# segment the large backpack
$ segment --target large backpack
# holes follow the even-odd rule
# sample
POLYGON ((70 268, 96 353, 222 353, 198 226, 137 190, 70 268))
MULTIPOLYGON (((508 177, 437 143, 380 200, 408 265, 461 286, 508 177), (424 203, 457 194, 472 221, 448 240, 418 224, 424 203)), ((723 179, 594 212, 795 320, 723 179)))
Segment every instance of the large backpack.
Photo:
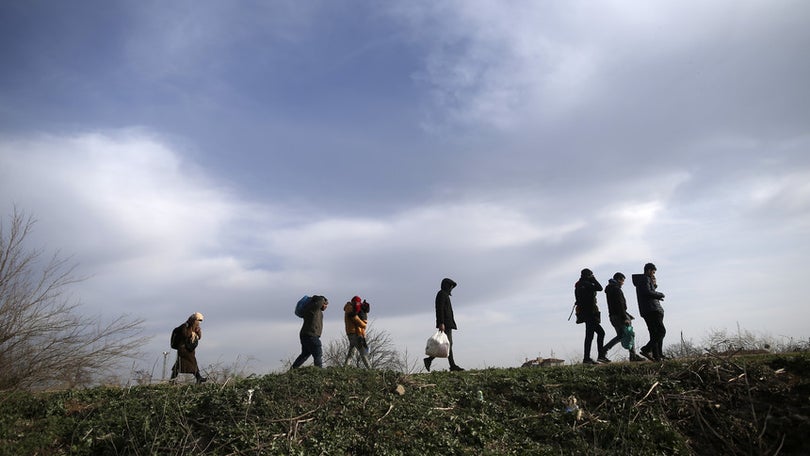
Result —
POLYGON ((183 338, 182 334, 183 326, 185 325, 181 325, 173 329, 171 334, 170 343, 170 347, 175 350, 179 348, 183 338))
POLYGON ((295 307, 295 315, 300 318, 304 318, 304 312, 307 305, 310 301, 311 297, 305 294, 297 303, 295 307))

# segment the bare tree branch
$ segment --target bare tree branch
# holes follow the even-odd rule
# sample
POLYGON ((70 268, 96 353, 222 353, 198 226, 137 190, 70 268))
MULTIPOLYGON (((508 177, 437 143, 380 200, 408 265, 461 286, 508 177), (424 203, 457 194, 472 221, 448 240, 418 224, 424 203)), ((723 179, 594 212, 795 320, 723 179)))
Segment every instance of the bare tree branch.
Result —
POLYGON ((127 359, 137 358, 138 348, 145 339, 141 334, 142 321, 124 316, 116 317, 106 323, 99 317, 84 316, 79 311, 79 302, 71 299, 68 293, 70 286, 85 280, 74 275, 76 267, 57 253, 43 263, 41 250, 26 250, 25 241, 36 222, 32 217, 26 217, 15 208, 8 222, 0 219, 0 390, 87 386, 118 367, 127 359))
MULTIPOLYGON (((396 349, 389 333, 384 330, 376 330, 371 323, 366 335, 366 339, 369 347, 368 359, 372 369, 399 371, 402 369, 403 361, 399 353, 396 349)), ((327 366, 342 366, 349 348, 348 337, 344 336, 338 339, 331 340, 324 350, 323 356, 324 362, 327 366)), ((353 358, 350 362, 358 366, 359 361, 355 352, 353 358)))

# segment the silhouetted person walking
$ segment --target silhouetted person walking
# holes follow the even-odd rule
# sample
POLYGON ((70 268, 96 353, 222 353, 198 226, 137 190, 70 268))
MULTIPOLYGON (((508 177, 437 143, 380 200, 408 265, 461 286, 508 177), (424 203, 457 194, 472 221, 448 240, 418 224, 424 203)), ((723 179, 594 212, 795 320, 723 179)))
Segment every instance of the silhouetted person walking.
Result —
MULTIPOLYGON (((450 365, 450 371, 463 371, 464 369, 458 366, 454 361, 452 331, 457 329, 450 297, 452 290, 458 285, 452 279, 444 278, 441 283, 440 289, 437 293, 435 300, 436 324, 436 328, 445 333, 450 344, 448 360, 450 365)), ((430 371, 432 361, 436 358, 432 357, 427 357, 423 359, 426 370, 430 371)))
POLYGON ((604 330, 601 325, 601 316, 597 304, 597 300, 596 296, 598 291, 602 291, 603 287, 598 281, 590 269, 586 268, 581 271, 581 277, 575 284, 575 294, 576 306, 579 310, 578 315, 578 319, 583 319, 586 326, 585 332, 583 364, 597 364, 590 356, 594 333, 597 337, 597 345, 598 353, 597 360, 604 363, 611 362, 606 358, 606 353, 603 346, 605 334, 604 330))
POLYGON ((666 329, 663 322, 664 316, 664 310, 660 301, 664 299, 665 295, 657 290, 656 272, 657 268, 653 263, 647 263, 644 267, 644 274, 634 274, 632 277, 636 292, 640 316, 645 320, 651 340, 644 346, 639 349, 642 356, 655 361, 666 359, 663 354, 663 341, 666 334, 666 329))
MULTIPOLYGON (((621 341, 625 335, 626 329, 631 322, 635 318, 627 312, 626 299, 622 290, 622 287, 627 277, 619 271, 610 280, 604 291, 605 291, 609 313, 609 319, 611 324, 615 330, 617 335, 603 346, 606 354, 610 349, 621 341)), ((629 348, 629 357, 630 361, 643 361, 642 357, 636 354, 634 345, 629 348)))

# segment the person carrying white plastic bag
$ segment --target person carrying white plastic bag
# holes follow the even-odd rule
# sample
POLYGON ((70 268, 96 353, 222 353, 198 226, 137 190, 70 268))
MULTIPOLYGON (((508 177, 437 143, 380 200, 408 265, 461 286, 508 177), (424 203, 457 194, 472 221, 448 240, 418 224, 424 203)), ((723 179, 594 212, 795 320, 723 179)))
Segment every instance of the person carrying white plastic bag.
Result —
MULTIPOLYGON (((464 369, 458 366, 454 361, 452 331, 458 329, 454 319, 453 310, 450 298, 451 292, 457 285, 454 281, 448 278, 444 278, 441 283, 441 288, 437 293, 435 301, 436 319, 436 329, 446 337, 448 344, 448 351, 447 356, 450 366, 450 371, 463 371, 464 369)), ((426 355, 428 355, 423 361, 427 371, 431 371, 431 364, 434 358, 439 356, 434 356, 427 352, 426 346, 426 355)))
POLYGON ((428 357, 437 358, 447 358, 449 355, 450 347, 450 343, 445 333, 440 330, 437 330, 434 335, 427 339, 425 353, 428 357))

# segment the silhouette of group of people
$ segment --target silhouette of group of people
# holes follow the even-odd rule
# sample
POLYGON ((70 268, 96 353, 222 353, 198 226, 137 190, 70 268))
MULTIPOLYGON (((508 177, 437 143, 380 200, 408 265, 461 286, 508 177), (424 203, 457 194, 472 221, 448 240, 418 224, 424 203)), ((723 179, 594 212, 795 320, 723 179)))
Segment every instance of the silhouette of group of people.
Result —
MULTIPOLYGON (((323 350, 321 340, 323 328, 323 312, 328 308, 329 302, 325 296, 315 295, 307 300, 300 314, 303 320, 299 334, 301 352, 291 365, 291 369, 298 369, 312 356, 314 367, 323 368, 323 350)), ((172 369, 171 381, 175 380, 179 373, 189 373, 194 375, 198 384, 208 380, 200 374, 196 358, 196 348, 203 334, 199 323, 203 321, 203 315, 198 312, 193 314, 182 324, 173 330, 171 338, 171 347, 177 351, 177 358, 172 369)), ((366 333, 370 304, 359 296, 355 296, 344 305, 344 320, 349 346, 343 365, 347 365, 355 351, 366 368, 372 368, 368 356, 369 351, 366 333)), ((458 285, 452 279, 443 278, 435 299, 436 328, 446 334, 450 345, 448 358, 451 371, 464 371, 455 362, 453 353, 452 332, 457 329, 450 297, 452 290, 458 285)), ((425 357, 424 362, 425 368, 430 371, 434 357, 425 357)))
POLYGON ((635 351, 634 332, 632 325, 634 318, 627 310, 627 303, 622 289, 626 276, 620 272, 615 273, 604 290, 606 294, 610 322, 616 332, 616 336, 604 344, 605 331, 601 325, 601 316, 597 303, 597 292, 602 291, 603 287, 588 268, 583 269, 579 278, 574 287, 577 323, 585 323, 584 357, 583 364, 609 363, 607 356, 608 351, 620 342, 629 352, 629 360, 635 362, 645 360, 661 361, 667 358, 663 354, 663 341, 666 334, 664 323, 664 310, 661 302, 666 296, 657 290, 656 267, 653 263, 646 263, 643 274, 633 274, 632 282, 635 287, 640 316, 644 319, 650 336, 650 341, 639 349, 641 356, 635 351), (597 357, 595 361, 591 356, 592 346, 594 335, 597 341, 597 357))
MULTIPOLYGON (((630 361, 642 361, 646 358, 655 361, 665 360, 662 350, 666 329, 663 322, 665 312, 661 303, 665 295, 657 290, 656 267, 653 263, 646 263, 643 274, 634 274, 631 279, 636 290, 639 312, 649 331, 650 341, 636 352, 632 322, 634 318, 627 310, 627 302, 622 290, 626 277, 622 272, 616 272, 604 288, 606 295, 610 323, 617 335, 604 344, 605 331, 601 325, 601 316, 597 303, 597 294, 604 289, 589 268, 583 269, 574 287, 577 323, 585 323, 584 364, 610 363, 606 353, 619 343, 628 350, 630 361), (597 359, 590 358, 594 336, 597 342, 597 359)), ((302 313, 303 322, 299 333, 301 352, 293 362, 291 368, 299 368, 312 356, 315 367, 323 368, 323 351, 320 338, 323 330, 323 313, 330 303, 326 297, 317 295, 309 298, 302 313)), ((196 359, 195 350, 202 336, 200 325, 204 316, 197 311, 172 332, 171 345, 177 352, 177 358, 172 369, 172 381, 181 373, 192 373, 199 384, 206 380, 201 374, 196 359)), ((369 350, 366 335, 370 304, 359 296, 355 296, 344 305, 344 320, 349 346, 343 365, 347 365, 355 351, 366 368, 372 367, 368 357, 369 350)), ((435 298, 435 327, 446 335, 449 342, 448 362, 450 371, 463 371, 454 358, 452 333, 457 329, 450 296, 457 283, 449 278, 443 278, 435 298)), ((428 356, 422 359, 426 370, 430 371, 435 357, 428 356)))
MULTIPOLYGON (((323 327, 322 321, 324 312, 328 306, 328 299, 322 296, 314 296, 306 305, 303 315, 304 320, 299 335, 301 346, 301 353, 292 364, 291 369, 299 368, 311 355, 314 366, 319 368, 323 366, 323 351, 320 339, 323 327)), ((355 296, 344 305, 344 323, 349 343, 349 347, 343 365, 347 365, 355 350, 366 368, 371 367, 368 357, 368 344, 366 338, 366 330, 370 304, 359 296, 355 296)), ((436 328, 446 334, 450 344, 448 359, 451 371, 462 371, 465 370, 456 364, 453 353, 452 331, 457 329, 450 297, 452 290, 458 285, 452 279, 444 278, 435 299, 436 328)), ((430 371, 434 357, 425 357, 424 362, 425 368, 430 371)))

